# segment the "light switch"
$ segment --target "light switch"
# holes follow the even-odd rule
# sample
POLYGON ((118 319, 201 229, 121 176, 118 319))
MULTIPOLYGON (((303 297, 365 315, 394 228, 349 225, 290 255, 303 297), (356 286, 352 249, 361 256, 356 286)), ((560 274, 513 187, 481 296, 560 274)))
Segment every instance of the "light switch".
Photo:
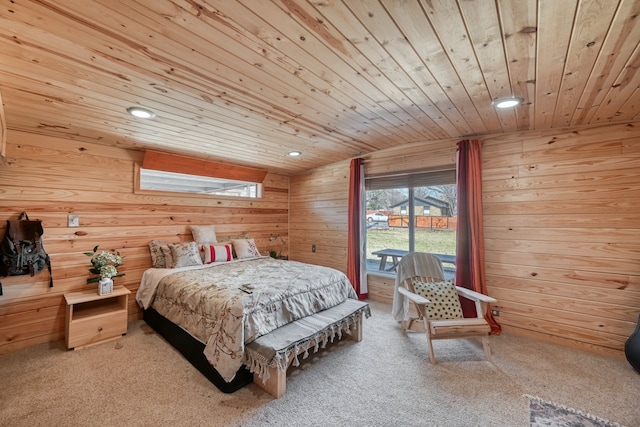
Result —
POLYGON ((68 227, 79 227, 79 215, 68 215, 68 227))

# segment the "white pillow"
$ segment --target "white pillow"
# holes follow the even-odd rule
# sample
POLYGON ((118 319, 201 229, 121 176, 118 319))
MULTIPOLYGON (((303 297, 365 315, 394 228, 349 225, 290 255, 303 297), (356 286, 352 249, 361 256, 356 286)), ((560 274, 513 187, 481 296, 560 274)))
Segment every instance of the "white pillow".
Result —
POLYGON ((214 225, 200 226, 192 225, 191 229, 194 241, 200 244, 214 244, 218 242, 217 239, 214 225))
POLYGON ((238 259, 257 257, 261 256, 259 251, 253 239, 232 239, 232 244, 238 259))
POLYGON ((203 259, 204 264, 232 261, 233 257, 233 247, 231 243, 226 244, 214 245, 202 245, 203 259))
POLYGON ((185 266, 203 265, 202 260, 199 253, 198 244, 195 242, 187 242, 189 243, 169 244, 173 260, 173 264, 170 268, 187 267, 185 266))

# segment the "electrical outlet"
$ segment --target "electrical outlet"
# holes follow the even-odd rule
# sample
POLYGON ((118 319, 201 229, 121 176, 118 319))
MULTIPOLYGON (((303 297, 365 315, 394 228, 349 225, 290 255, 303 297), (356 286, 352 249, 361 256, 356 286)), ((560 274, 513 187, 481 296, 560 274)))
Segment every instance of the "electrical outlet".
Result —
POLYGON ((79 215, 68 215, 68 227, 79 227, 79 215))
POLYGON ((499 317, 500 313, 500 311, 496 309, 492 309, 491 312, 493 316, 499 317))
POLYGON ((315 253, 316 251, 316 246, 314 243, 311 248, 312 252, 315 253))

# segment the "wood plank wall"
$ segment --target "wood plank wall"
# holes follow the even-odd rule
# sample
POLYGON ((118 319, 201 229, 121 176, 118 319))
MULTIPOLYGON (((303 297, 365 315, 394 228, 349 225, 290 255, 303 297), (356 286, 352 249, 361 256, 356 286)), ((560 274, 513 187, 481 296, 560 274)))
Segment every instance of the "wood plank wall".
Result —
MULTIPOLYGON (((632 123, 540 132, 483 136, 483 200, 484 206, 487 286, 490 294, 498 299, 499 321, 504 331, 582 349, 621 357, 624 343, 636 324, 640 308, 640 123, 632 123)), ((349 162, 338 163, 291 178, 291 226, 292 258, 346 270, 346 217, 349 162), (309 251, 314 240, 326 242, 328 252, 335 253, 337 257, 319 256, 309 251)), ((373 174, 450 164, 455 158, 455 140, 420 143, 381 151, 365 157, 366 173, 373 174)), ((368 275, 369 298, 391 303, 394 277, 368 275)))
MULTIPOLYGON (((87 288, 89 260, 83 253, 98 245, 103 249, 119 250, 126 258, 120 269, 126 276, 115 279, 116 285, 124 285, 136 294, 143 271, 152 265, 147 243, 156 238, 174 242, 192 240, 189 226, 215 224, 219 239, 244 233, 255 239, 261 251, 281 249, 280 242, 270 242, 269 237, 278 234, 288 241, 289 177, 268 173, 264 183, 264 198, 256 200, 221 197, 177 196, 134 194, 134 164, 142 160, 142 152, 35 135, 10 130, 8 134, 7 157, 0 161, 0 235, 4 235, 5 219, 15 219, 22 210, 28 211, 29 217, 41 219, 45 230, 44 247, 50 255, 53 269, 54 288, 48 288, 48 271, 34 277, 24 276, 1 278, 4 294, 0 298, 0 354, 35 344, 64 338, 64 293, 87 288), (67 228, 67 217, 70 213, 80 215, 80 228, 67 228)), ((129 320, 139 318, 141 313, 132 297, 129 306, 129 320)))
POLYGON ((346 273, 347 267, 347 232, 348 190, 350 161, 335 163, 329 166, 316 169, 307 173, 291 177, 290 226, 290 243, 291 259, 335 268, 346 273), (312 252, 312 245, 316 245, 316 252, 312 252))
POLYGON ((499 322, 505 331, 515 331, 532 337, 587 349, 620 354, 627 337, 633 332, 640 310, 640 141, 640 123, 597 126, 560 132, 536 132, 483 138, 483 189, 487 285, 489 293, 499 301, 495 308, 500 310, 499 322))

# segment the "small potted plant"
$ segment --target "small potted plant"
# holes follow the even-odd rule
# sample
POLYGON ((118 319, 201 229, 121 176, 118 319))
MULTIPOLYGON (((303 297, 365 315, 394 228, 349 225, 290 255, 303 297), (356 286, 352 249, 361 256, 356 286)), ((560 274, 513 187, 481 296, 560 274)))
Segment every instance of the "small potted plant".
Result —
POLYGON ((114 253, 112 252, 102 251, 98 253, 98 246, 95 246, 92 252, 85 252, 84 254, 90 257, 92 266, 89 270, 92 274, 95 274, 99 276, 87 279, 87 283, 98 283, 98 295, 104 295, 112 293, 113 289, 113 277, 123 277, 125 273, 118 273, 117 268, 122 264, 124 257, 118 252, 114 253))

